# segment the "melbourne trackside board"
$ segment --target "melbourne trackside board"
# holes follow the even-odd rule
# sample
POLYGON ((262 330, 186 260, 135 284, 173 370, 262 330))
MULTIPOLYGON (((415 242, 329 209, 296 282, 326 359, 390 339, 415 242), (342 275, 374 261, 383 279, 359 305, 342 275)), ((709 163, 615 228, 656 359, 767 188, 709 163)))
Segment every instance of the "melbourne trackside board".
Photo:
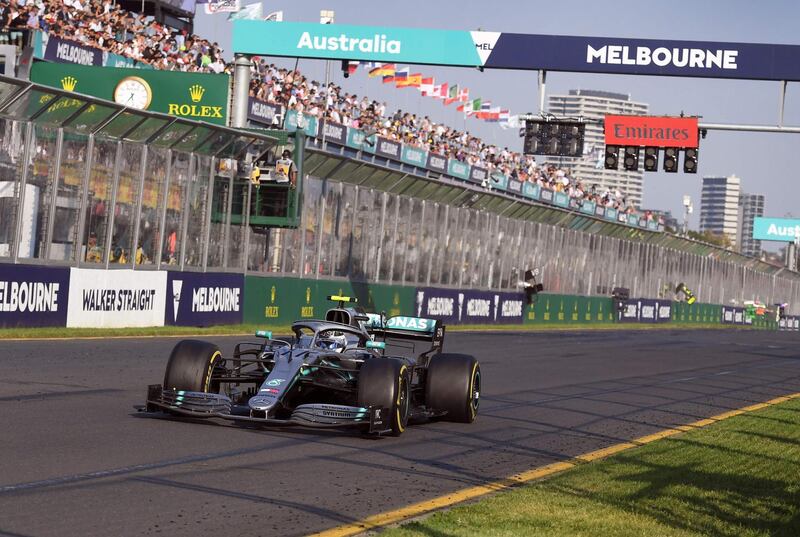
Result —
POLYGON ((388 62, 514 69, 721 78, 800 81, 800 45, 741 43, 523 34, 483 31, 467 31, 344 25, 291 22, 278 23, 254 20, 236 20, 234 24, 233 47, 235 53, 257 55, 388 62))

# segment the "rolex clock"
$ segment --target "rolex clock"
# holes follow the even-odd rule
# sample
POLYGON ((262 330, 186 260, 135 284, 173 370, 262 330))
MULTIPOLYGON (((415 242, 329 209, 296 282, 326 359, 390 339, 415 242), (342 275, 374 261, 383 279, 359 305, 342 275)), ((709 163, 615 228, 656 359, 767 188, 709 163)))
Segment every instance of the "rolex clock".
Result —
POLYGON ((152 98, 152 91, 150 85, 142 78, 135 76, 129 76, 120 80, 115 89, 113 97, 115 102, 126 107, 142 110, 147 109, 151 102, 152 98))

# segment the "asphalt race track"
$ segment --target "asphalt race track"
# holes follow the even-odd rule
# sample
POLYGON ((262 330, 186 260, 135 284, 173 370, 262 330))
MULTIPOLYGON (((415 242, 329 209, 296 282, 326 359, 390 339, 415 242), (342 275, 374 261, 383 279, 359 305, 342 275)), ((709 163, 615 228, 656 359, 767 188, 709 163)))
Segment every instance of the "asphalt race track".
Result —
MULTIPOLYGON (((307 534, 615 443, 800 390, 800 334, 728 330, 558 333, 451 333, 446 340, 446 350, 475 353, 482 362, 484 392, 478 421, 470 426, 440 422, 411 427, 401 438, 370 439, 347 433, 314 430, 245 428, 227 423, 193 423, 144 417, 132 408, 142 403, 148 383, 160 383, 168 354, 176 338, 63 341, 0 342, 0 536, 213 535, 259 536, 307 534)), ((239 338, 215 338, 225 352, 239 338)))

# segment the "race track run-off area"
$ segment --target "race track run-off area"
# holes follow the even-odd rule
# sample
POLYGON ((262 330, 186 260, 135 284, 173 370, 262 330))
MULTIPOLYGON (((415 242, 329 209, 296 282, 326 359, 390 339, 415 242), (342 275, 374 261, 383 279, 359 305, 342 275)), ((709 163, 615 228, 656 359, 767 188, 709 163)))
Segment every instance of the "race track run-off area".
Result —
MULTIPOLYGON (((481 362, 484 383, 478 420, 472 425, 436 422, 412 426, 400 438, 371 439, 347 432, 288 429, 247 428, 222 422, 194 422, 147 418, 133 408, 143 403, 147 384, 160 383, 174 338, 49 341, 0 341, 0 536, 128 535, 303 535, 353 522, 380 513, 484 483, 697 420, 800 391, 800 335, 795 333, 727 330, 693 331, 665 330, 558 333, 451 333, 445 340, 446 351, 474 353, 481 362)), ((227 353, 240 338, 225 337, 212 339, 227 353)))

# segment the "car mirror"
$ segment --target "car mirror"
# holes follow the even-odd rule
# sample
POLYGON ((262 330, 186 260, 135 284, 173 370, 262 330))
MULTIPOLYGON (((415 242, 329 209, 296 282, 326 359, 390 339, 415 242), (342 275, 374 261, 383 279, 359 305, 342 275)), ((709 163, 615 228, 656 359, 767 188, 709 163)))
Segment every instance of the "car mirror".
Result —
POLYGON ((271 331, 263 330, 258 330, 255 332, 255 336, 258 337, 264 338, 270 340, 271 340, 273 335, 271 331))
POLYGON ((378 349, 385 350, 386 346, 386 342, 371 341, 367 341, 366 346, 366 348, 371 349, 378 349))

